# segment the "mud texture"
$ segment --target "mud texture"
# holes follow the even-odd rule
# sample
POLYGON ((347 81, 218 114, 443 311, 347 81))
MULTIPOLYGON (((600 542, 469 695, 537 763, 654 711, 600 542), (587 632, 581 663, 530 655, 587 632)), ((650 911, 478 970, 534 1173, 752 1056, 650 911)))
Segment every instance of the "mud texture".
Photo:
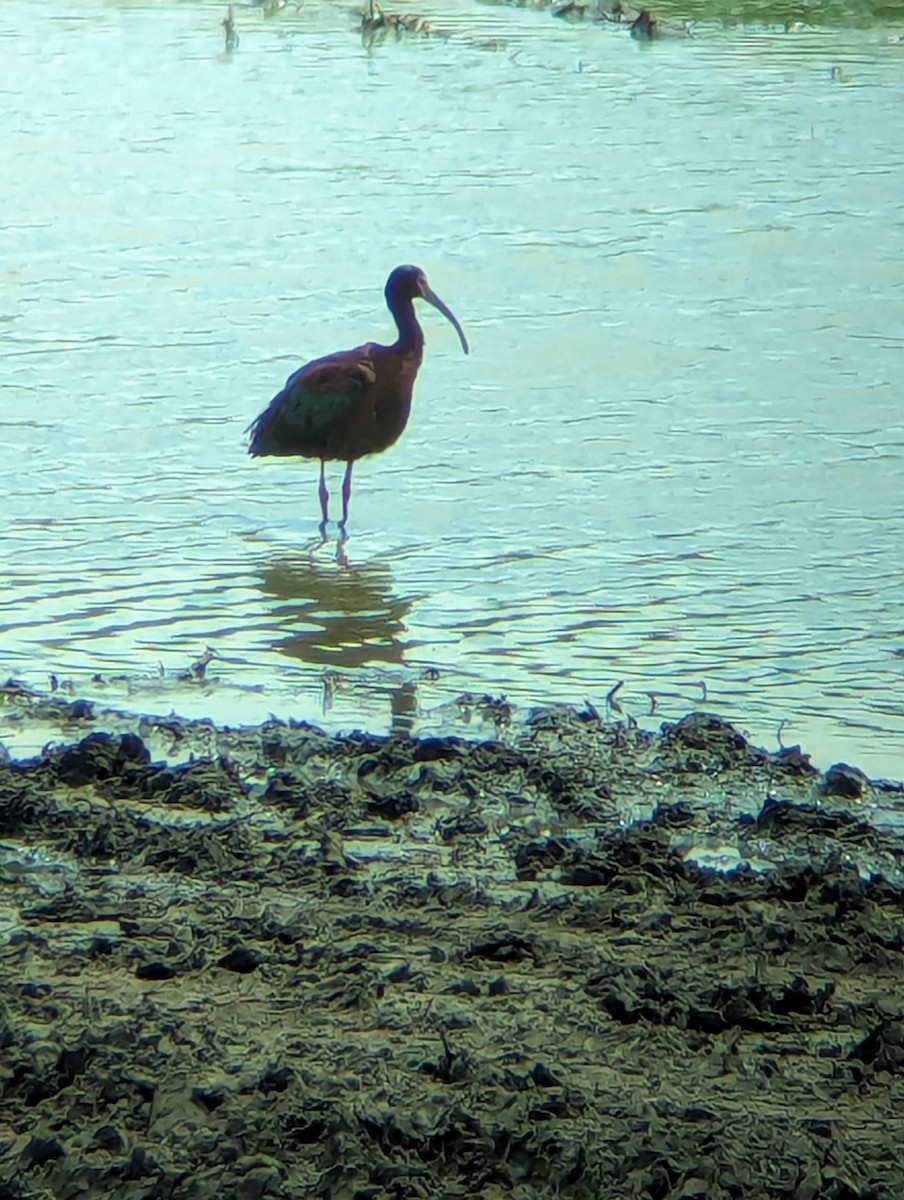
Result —
POLYGON ((131 730, 98 728, 90 707, 70 714, 80 734, 29 761, 0 761, 0 1198, 148 1200, 485 1198, 898 1200, 904 1193, 904 938, 900 784, 871 782, 843 763, 820 777, 797 748, 772 755, 752 747, 722 719, 697 712, 653 735, 585 712, 542 710, 495 741, 339 736, 275 722, 244 731, 148 718, 131 730))

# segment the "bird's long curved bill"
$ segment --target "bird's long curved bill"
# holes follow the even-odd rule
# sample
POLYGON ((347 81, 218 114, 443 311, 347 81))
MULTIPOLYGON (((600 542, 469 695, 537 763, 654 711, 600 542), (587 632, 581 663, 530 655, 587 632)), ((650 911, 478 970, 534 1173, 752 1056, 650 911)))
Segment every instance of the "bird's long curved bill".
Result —
POLYGON ((422 294, 423 298, 445 316, 448 321, 452 324, 459 336, 463 350, 466 355, 470 352, 467 340, 460 324, 455 316, 452 312, 429 287, 424 287, 422 294))

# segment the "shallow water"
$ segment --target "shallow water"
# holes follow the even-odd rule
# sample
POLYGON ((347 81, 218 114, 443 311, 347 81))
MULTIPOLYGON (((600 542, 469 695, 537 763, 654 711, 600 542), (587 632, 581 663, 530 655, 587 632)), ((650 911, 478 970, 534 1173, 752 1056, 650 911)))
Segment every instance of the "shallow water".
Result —
POLYGON ((436 21, 451 37, 391 40, 366 52, 344 7, 318 2, 268 20, 257 10, 238 10, 240 49, 222 53, 222 6, 6 2, 0 10, 0 137, 4 148, 0 426, 6 518, 0 531, 0 670, 43 686, 52 671, 91 693, 93 675, 170 673, 213 646, 210 687, 127 686, 137 702, 240 723, 277 711, 341 728, 436 720, 462 691, 504 693, 518 703, 589 699, 599 707, 616 681, 622 707, 650 725, 699 705, 726 714, 762 743, 801 741, 821 765, 846 757, 874 774, 904 775, 904 416, 902 412, 904 207, 904 48, 883 29, 791 32, 699 26, 694 36, 638 46, 622 30, 562 24, 543 12, 446 3, 436 21), (465 325, 473 355, 463 358, 454 331, 431 309, 423 317, 428 344, 408 431, 392 451, 356 466, 346 567, 334 562, 334 545, 311 550, 319 517, 314 463, 246 458, 242 431, 299 362, 336 348, 391 336, 381 288, 392 265, 414 260, 465 325))

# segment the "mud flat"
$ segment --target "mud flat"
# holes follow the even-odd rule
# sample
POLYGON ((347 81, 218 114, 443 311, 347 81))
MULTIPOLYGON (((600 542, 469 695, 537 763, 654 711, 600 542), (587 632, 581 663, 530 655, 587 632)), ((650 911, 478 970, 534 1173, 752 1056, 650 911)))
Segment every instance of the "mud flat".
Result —
MULTIPOLYGON (((539 710, 492 741, 330 736, 312 727, 275 723, 230 731, 206 723, 100 714, 77 701, 54 709, 66 736, 32 760, 0 760, 0 1197, 201 1200, 512 1197, 899 1200, 904 1193, 904 883, 900 829, 904 789, 841 766, 820 776, 797 747, 774 755, 755 748, 721 718, 696 712, 651 734, 582 710, 539 710)), ((20 719, 47 719, 29 702, 20 719)))

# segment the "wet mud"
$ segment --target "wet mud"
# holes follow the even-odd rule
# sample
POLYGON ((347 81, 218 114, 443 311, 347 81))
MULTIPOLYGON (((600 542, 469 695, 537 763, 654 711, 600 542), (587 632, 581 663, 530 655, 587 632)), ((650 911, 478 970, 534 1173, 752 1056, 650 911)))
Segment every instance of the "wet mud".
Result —
POLYGON ((79 701, 56 709, 67 734, 32 760, 0 760, 0 1198, 194 1199, 447 1197, 882 1200, 904 1196, 900 1135, 904 1098, 904 887, 899 824, 904 790, 841 764, 820 776, 797 747, 770 755, 720 718, 697 712, 654 733, 603 720, 592 710, 540 710, 494 739, 342 737, 279 722, 233 731, 204 722, 98 717, 79 701))

